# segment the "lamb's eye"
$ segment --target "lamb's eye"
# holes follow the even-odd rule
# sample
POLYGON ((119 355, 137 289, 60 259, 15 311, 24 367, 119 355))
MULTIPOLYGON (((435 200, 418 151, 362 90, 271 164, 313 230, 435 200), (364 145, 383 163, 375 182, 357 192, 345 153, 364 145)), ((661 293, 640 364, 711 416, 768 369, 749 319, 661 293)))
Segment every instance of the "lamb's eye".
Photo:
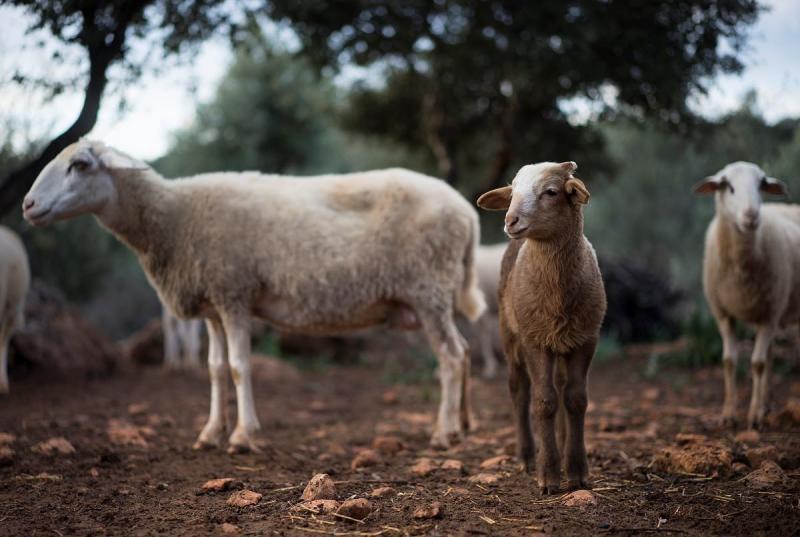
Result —
POLYGON ((556 189, 552 188, 548 188, 545 192, 548 196, 553 197, 557 195, 558 193, 558 191, 556 189))
POLYGON ((72 161, 68 167, 67 173, 71 172, 72 170, 76 170, 80 172, 87 170, 89 166, 89 163, 83 160, 76 160, 72 161))

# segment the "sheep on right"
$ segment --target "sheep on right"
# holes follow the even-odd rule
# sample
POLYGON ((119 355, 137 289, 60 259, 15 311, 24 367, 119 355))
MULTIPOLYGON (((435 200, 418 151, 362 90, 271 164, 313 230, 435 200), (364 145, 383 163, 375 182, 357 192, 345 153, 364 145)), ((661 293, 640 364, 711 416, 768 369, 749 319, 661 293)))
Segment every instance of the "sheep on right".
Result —
POLYGON ((756 164, 735 161, 694 187, 696 194, 714 194, 716 214, 707 228, 703 268, 703 285, 706 298, 722 339, 725 391, 722 415, 723 425, 734 426, 737 402, 736 385, 737 343, 734 323, 738 320, 755 328, 756 335, 751 364, 753 386, 747 421, 748 429, 761 427, 768 410, 772 362, 769 348, 778 330, 800 322, 800 206, 780 203, 762 203, 762 194, 787 195, 786 185, 780 180, 770 177, 756 164))

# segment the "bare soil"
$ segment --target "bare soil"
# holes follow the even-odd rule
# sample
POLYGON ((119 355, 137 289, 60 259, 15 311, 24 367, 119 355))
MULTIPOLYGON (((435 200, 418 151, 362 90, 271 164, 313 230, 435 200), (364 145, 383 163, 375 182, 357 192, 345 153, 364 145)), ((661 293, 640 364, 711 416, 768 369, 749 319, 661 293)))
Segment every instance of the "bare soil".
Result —
MULTIPOLYGON (((474 400, 480 428, 462 444, 444 452, 427 448, 437 390, 432 382, 392 385, 384 365, 333 367, 303 373, 275 360, 257 359, 255 379, 258 409, 262 425, 263 453, 231 456, 223 451, 195 452, 190 447, 206 417, 209 387, 205 373, 165 373, 155 368, 124 370, 111 378, 83 381, 12 380, 12 394, 0 400, 0 431, 17 437, 0 441, 14 453, 0 470, 0 535, 196 535, 200 534, 355 535, 633 535, 657 533, 696 535, 797 535, 800 528, 800 426, 785 412, 757 439, 734 440, 734 433, 717 426, 721 395, 721 374, 716 368, 659 375, 658 382, 644 378, 642 362, 622 359, 593 367, 587 429, 595 505, 569 506, 565 495, 539 497, 529 476, 513 461, 500 457, 480 468, 482 461, 513 452, 513 436, 505 381, 474 381, 474 400), (297 507, 306 482, 318 472, 331 474, 339 500, 369 498, 373 509, 362 523, 297 507), (786 475, 783 480, 758 484, 746 477, 752 470, 747 451, 763 447, 749 456, 776 460, 786 475), (727 453, 718 460, 700 461, 703 472, 685 472, 668 466, 685 451, 701 459, 704 453, 727 453), (353 470, 351 460, 380 436, 399 437, 377 443, 378 463, 353 470), (226 502, 238 487, 263 495, 254 505, 239 508, 226 502), (200 494, 201 486, 210 479, 234 477, 233 489, 200 494), (33 447, 54 437, 62 437, 76 450, 62 452, 33 447), (424 456, 435 470, 423 477, 410 470, 424 456), (390 486, 398 494, 370 499, 373 489, 390 486), (496 484, 482 484, 470 478, 482 473, 496 477, 496 484), (462 462, 463 472, 452 461, 442 470, 439 463, 450 459, 462 462)), ((800 393, 798 378, 776 378, 776 409, 800 393)))

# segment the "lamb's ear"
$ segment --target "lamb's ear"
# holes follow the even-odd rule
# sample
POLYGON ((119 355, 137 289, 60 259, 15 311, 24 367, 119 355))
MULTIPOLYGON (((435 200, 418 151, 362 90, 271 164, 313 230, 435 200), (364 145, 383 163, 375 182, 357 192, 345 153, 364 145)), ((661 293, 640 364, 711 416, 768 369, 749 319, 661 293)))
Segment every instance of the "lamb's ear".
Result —
POLYGON ((770 177, 763 177, 759 186, 759 190, 763 193, 774 195, 787 196, 788 194, 788 189, 785 183, 778 179, 770 177))
POLYGON ((576 171, 578 167, 577 163, 573 161, 567 161, 559 164, 560 167, 570 175, 576 171))
POLYGON ((505 210, 509 208, 512 195, 512 186, 506 186, 486 192, 478 198, 477 205, 482 208, 488 210, 505 210))
POLYGON ((565 182, 565 191, 569 197, 579 204, 587 204, 590 198, 590 194, 584 183, 579 178, 572 177, 565 182))
POLYGON ((721 188, 724 182, 724 176, 712 175, 697 183, 693 188, 693 193, 700 195, 712 194, 721 188))

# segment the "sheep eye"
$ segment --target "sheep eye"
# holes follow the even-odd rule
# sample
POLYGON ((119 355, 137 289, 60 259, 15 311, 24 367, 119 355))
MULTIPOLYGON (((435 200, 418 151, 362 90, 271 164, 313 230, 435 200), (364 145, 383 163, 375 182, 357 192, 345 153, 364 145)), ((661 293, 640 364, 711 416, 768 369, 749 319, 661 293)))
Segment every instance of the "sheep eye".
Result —
POLYGON ((552 188, 548 188, 545 192, 548 196, 553 197, 557 195, 558 193, 558 191, 557 190, 552 188))
POLYGON ((732 195, 735 191, 733 185, 728 182, 727 180, 724 180, 720 183, 723 188, 727 188, 730 192, 732 195))
POLYGON ((69 173, 73 170, 76 170, 80 172, 85 171, 89 166, 88 162, 81 160, 76 160, 71 162, 67 169, 67 173, 69 173))

